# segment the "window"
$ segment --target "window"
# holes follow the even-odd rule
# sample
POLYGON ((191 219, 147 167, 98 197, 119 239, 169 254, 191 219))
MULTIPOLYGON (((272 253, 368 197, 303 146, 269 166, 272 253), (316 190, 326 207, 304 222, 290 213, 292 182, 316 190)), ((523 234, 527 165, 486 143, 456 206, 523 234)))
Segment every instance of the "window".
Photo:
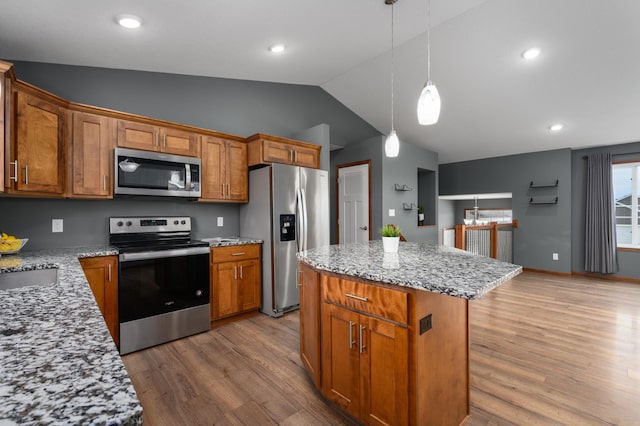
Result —
MULTIPOLYGON (((477 221, 490 223, 492 222, 503 223, 511 223, 513 219, 512 216, 512 209, 500 208, 495 209, 485 208, 479 208, 477 221)), ((474 209, 465 208, 465 219, 469 220, 473 220, 474 216, 474 209)))
POLYGON ((618 247, 640 248, 640 219, 638 214, 640 189, 640 162, 628 163, 614 164, 612 168, 615 206, 616 235, 618 247))

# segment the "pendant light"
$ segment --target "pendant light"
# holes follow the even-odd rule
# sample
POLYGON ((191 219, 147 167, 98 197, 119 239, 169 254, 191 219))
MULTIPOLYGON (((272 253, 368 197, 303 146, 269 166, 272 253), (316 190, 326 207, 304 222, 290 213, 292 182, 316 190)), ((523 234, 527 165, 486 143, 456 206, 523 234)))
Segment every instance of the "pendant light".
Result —
POLYGON ((440 114, 441 104, 440 96, 436 87, 432 82, 430 78, 430 25, 431 9, 430 4, 431 0, 427 0, 427 80, 418 100, 417 111, 418 120, 421 125, 431 125, 437 123, 440 114))
POLYGON ((385 155, 388 157, 397 157, 399 153, 399 140, 394 127, 394 7, 394 3, 398 0, 385 0, 385 4, 391 5, 391 130, 385 141, 385 155))

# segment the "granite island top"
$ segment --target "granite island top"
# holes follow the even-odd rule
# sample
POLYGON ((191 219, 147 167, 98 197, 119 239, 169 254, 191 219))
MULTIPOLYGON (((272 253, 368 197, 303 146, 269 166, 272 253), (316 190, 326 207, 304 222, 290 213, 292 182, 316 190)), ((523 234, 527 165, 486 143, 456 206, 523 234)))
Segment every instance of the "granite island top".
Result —
POLYGON ((38 269, 58 268, 58 282, 0 291, 0 425, 136 425, 142 424, 142 408, 117 349, 111 337, 77 258, 112 255, 118 254, 117 250, 108 247, 100 248, 93 247, 42 251, 25 251, 18 255, 0 256, 0 273, 38 269))
POLYGON ((522 267, 446 246, 422 243, 401 242, 397 253, 384 253, 381 239, 368 242, 328 246, 312 249, 298 253, 298 260, 320 270, 411 288, 449 295, 466 299, 476 299, 522 272, 522 267))

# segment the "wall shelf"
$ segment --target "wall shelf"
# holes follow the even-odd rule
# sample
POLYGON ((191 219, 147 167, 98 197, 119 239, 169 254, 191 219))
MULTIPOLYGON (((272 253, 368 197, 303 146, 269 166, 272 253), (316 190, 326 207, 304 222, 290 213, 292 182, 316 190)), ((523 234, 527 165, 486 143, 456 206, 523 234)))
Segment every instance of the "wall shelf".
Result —
POLYGON ((395 190, 398 191, 412 191, 413 189, 407 185, 403 184, 395 184, 395 190))
POLYGON ((537 184, 533 182, 535 181, 530 181, 530 185, 528 186, 531 188, 545 188, 558 187, 559 181, 557 178, 554 183, 541 184, 537 184))
POLYGON ((413 203, 403 203, 402 206, 404 208, 402 209, 407 211, 414 210, 414 208, 418 208, 416 207, 418 206, 413 203))
POLYGON ((529 204, 534 205, 548 205, 557 204, 558 202, 558 197, 555 197, 552 199, 547 198, 545 199, 530 197, 530 199, 529 204))

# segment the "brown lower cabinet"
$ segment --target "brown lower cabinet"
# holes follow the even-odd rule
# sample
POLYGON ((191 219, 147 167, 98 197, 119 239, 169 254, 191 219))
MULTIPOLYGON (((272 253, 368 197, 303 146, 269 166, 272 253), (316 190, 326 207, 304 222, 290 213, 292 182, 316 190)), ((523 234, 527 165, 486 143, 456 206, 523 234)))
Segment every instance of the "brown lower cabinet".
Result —
POLYGON ((99 257, 83 258, 79 260, 97 303, 104 318, 108 328, 115 343, 119 345, 118 297, 118 256, 101 256, 99 257))
POLYGON ((236 246, 216 247, 211 249, 211 272, 210 276, 211 318, 212 322, 236 315, 259 310, 261 302, 261 265, 260 260, 261 244, 249 244, 236 246))
POLYGON ((366 425, 457 425, 465 422, 469 414, 469 365, 468 300, 415 289, 399 287, 315 269, 299 263, 301 294, 300 320, 301 359, 313 382, 327 400, 333 402, 335 406, 366 425))

